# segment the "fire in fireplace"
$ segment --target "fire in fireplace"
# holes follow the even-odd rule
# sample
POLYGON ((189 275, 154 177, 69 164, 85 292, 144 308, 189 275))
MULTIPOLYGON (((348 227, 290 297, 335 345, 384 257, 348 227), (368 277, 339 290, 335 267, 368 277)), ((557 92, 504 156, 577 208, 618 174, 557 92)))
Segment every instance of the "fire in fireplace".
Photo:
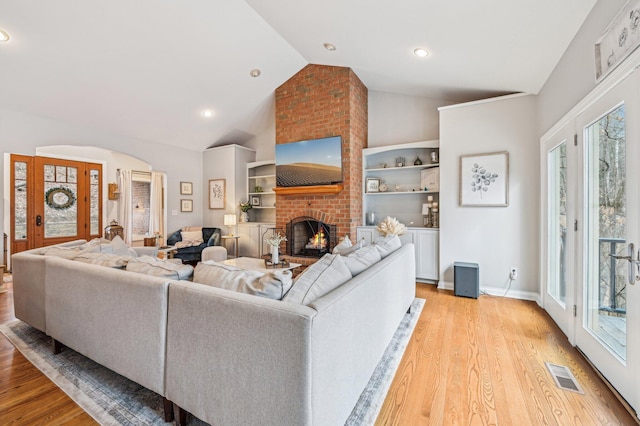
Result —
POLYGON ((287 254, 300 257, 311 257, 318 258, 329 252, 335 240, 336 226, 324 223, 309 217, 299 217, 290 221, 286 226, 287 238, 287 254))

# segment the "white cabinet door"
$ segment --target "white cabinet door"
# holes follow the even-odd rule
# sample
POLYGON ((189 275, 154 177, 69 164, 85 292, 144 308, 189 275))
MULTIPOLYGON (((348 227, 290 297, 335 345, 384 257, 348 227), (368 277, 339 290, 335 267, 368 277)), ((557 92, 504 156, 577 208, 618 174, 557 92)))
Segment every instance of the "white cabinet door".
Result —
POLYGON ((438 280, 438 272, 439 234, 438 230, 416 230, 414 243, 416 247, 416 277, 419 279, 434 281, 438 280))
POLYGON ((259 239, 259 223, 244 223, 238 225, 238 235, 241 237, 238 239, 239 249, 239 256, 257 258, 259 257, 259 247, 258 243, 259 239))
POLYGON ((357 241, 364 239, 367 245, 371 244, 375 239, 379 237, 379 233, 377 231, 374 227, 357 227, 356 235, 357 241))

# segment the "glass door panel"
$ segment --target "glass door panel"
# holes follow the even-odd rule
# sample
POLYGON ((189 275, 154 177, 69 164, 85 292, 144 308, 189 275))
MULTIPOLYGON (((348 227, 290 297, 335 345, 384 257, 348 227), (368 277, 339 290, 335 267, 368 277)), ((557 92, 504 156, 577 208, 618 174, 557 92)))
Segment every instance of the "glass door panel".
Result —
POLYGON ((606 345, 622 359, 626 360, 626 294, 628 261, 615 259, 612 255, 626 256, 627 247, 625 238, 627 234, 626 170, 625 107, 623 103, 588 126, 585 130, 585 161, 586 165, 585 212, 585 221, 588 225, 588 232, 586 236, 586 297, 585 302, 586 326, 602 343, 606 345))
POLYGON ((560 304, 565 307, 566 297, 566 273, 567 265, 566 261, 567 233, 567 151, 566 142, 562 142, 559 146, 552 149, 548 155, 548 254, 548 284, 547 288, 548 294, 560 304))
POLYGON ((76 237, 78 234, 78 190, 77 177, 78 171, 76 167, 71 167, 55 165, 44 165, 45 174, 44 193, 44 238, 76 237))

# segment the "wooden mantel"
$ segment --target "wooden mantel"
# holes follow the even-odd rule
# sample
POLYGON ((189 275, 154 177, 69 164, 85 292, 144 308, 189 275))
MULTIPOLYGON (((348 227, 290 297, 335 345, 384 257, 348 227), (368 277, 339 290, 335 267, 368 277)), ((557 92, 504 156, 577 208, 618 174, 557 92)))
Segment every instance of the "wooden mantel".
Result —
POLYGON ((334 184, 332 185, 301 186, 295 187, 276 187, 273 189, 277 194, 282 195, 298 195, 321 194, 335 194, 340 192, 344 189, 342 184, 334 184))

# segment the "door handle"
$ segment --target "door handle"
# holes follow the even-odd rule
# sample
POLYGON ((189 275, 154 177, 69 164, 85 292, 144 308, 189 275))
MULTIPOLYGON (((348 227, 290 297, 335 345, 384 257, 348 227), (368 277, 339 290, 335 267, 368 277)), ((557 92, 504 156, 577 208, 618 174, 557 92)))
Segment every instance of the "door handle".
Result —
POLYGON ((610 254, 610 256, 618 260, 628 260, 628 271, 627 273, 628 277, 628 281, 630 285, 634 285, 636 281, 640 281, 640 249, 637 255, 637 259, 634 259, 635 250, 633 243, 629 243, 627 248, 628 254, 625 256, 621 256, 610 254), (636 274, 634 266, 637 266, 639 272, 636 274))
POLYGON ((42 224, 42 217, 41 215, 37 215, 36 218, 36 226, 41 226, 42 224))

